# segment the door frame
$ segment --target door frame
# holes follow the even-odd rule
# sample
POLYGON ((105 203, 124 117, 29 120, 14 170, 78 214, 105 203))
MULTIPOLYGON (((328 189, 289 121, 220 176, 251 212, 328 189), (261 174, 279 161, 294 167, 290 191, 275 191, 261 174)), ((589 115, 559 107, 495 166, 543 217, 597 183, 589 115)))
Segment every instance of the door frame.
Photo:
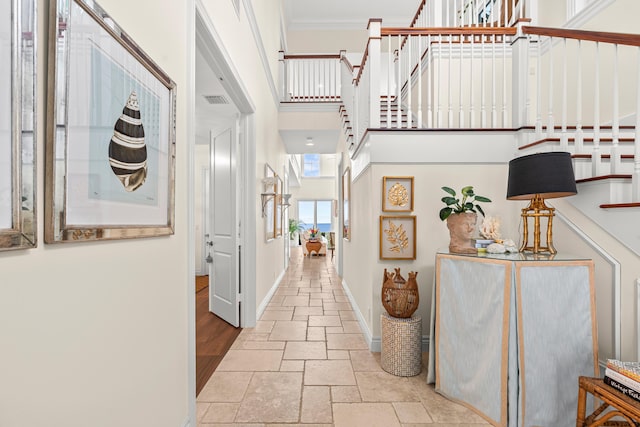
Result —
MULTIPOLYGON (((241 146, 238 153, 237 161, 242 164, 241 173, 238 177, 238 184, 242 192, 240 202, 242 206, 239 216, 241 226, 239 241, 242 248, 239 265, 240 275, 242 281, 241 310, 241 327, 251 327, 256 325, 256 241, 256 171, 254 166, 256 162, 255 150, 256 142, 255 106, 224 46, 223 42, 200 0, 189 0, 190 6, 189 24, 193 37, 187 45, 188 67, 187 72, 187 117, 186 122, 189 129, 195 129, 195 64, 196 48, 200 47, 204 55, 215 74, 221 78, 221 82, 230 98, 240 112, 238 128, 241 146)), ((188 419, 184 426, 195 426, 197 422, 196 412, 195 325, 195 269, 194 172, 188 176, 189 186, 187 197, 187 219, 188 229, 187 244, 188 270, 186 279, 188 293, 187 311, 188 343, 188 419)), ((191 172, 195 170, 195 131, 191 131, 188 138, 188 161, 191 172)))

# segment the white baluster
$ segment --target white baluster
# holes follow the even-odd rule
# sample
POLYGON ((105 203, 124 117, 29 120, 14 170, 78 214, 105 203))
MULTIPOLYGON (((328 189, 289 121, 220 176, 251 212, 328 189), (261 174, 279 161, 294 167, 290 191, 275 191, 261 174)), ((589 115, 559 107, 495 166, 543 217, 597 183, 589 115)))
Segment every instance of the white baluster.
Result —
POLYGON ((480 66, 481 94, 480 100, 481 106, 481 128, 486 128, 486 112, 485 91, 484 70, 485 44, 484 42, 485 38, 484 34, 481 34, 481 49, 480 60, 481 68, 480 66))
MULTIPOLYGON (((491 36, 491 69, 492 73, 491 90, 492 91, 491 96, 492 107, 491 112, 491 127, 496 129, 497 125, 497 120, 496 97, 496 55, 495 50, 496 42, 496 38, 495 34, 491 36)), ((493 27, 493 21, 491 21, 492 25, 493 27)))
POLYGON ((433 66, 435 59, 435 57, 432 50, 433 46, 431 43, 431 36, 429 33, 427 36, 427 103, 427 128, 433 128, 433 119, 432 98, 432 94, 431 87, 432 89, 433 71, 433 66))
POLYGON ((632 202, 640 202, 640 48, 638 48, 638 62, 637 71, 638 75, 637 82, 636 117, 634 149, 634 168, 632 176, 632 202))
POLYGON ((576 122, 575 145, 575 154, 583 154, 583 143, 582 114, 582 67, 581 40, 578 40, 577 51, 577 65, 576 88, 577 97, 576 104, 576 122))
POLYGON ((536 73, 536 120, 535 131, 536 139, 538 140, 542 138, 542 113, 541 106, 542 102, 541 93, 542 89, 541 84, 541 72, 542 52, 541 54, 542 37, 538 35, 537 42, 537 50, 536 73))
POLYGON ((548 96, 548 114, 547 133, 547 137, 552 138, 554 135, 554 126, 553 103, 553 94, 554 96, 553 87, 553 39, 551 36, 549 39, 549 74, 548 89, 549 87, 548 96))
POLYGON ((489 15, 490 27, 493 27, 494 25, 494 5, 496 4, 492 4, 491 9, 489 15))
POLYGON ((611 174, 619 174, 621 166, 621 157, 619 147, 619 74, 618 70, 619 66, 618 53, 618 44, 614 44, 614 64, 613 87, 613 102, 612 145, 610 154, 611 174))
POLYGON ((413 63, 411 60, 412 58, 412 51, 411 47, 412 45, 411 35, 407 35, 407 44, 406 42, 407 50, 407 106, 407 128, 411 129, 412 125, 412 78, 411 74, 413 63))
POLYGON ((303 70, 304 62, 301 60, 296 60, 297 69, 296 73, 297 87, 297 94, 298 100, 299 102, 305 100, 300 98, 303 92, 303 79, 302 79, 304 71, 303 70))
POLYGON ((435 86, 437 97, 437 117, 436 128, 442 128, 442 90, 441 85, 442 63, 442 33, 438 37, 438 44, 437 42, 438 50, 438 67, 436 87, 435 86))
POLYGON ((386 117, 386 127, 389 128, 391 127, 391 97, 392 89, 391 91, 392 74, 391 69, 392 71, 392 39, 390 35, 387 37, 388 43, 388 50, 387 73, 387 97, 386 102, 387 106, 386 117))
POLYGON ((469 112, 469 127, 474 129, 475 123, 474 119, 475 115, 474 104, 474 95, 473 84, 475 79, 474 70, 473 63, 474 65, 474 53, 475 35, 471 34, 470 51, 470 65, 469 84, 470 88, 469 90, 470 94, 469 106, 470 111, 469 112))
POLYGON ((305 90, 306 98, 307 102, 311 100, 313 88, 312 85, 313 63, 311 60, 308 59, 305 61, 307 65, 307 72, 305 76, 306 89, 305 90))
POLYGON ((448 36, 449 40, 448 47, 449 47, 448 58, 448 76, 447 80, 448 84, 448 127, 451 128, 453 127, 453 110, 452 87, 452 80, 451 76, 452 76, 451 70, 452 56, 453 58, 452 51, 452 43, 453 35, 449 34, 448 36))
MULTIPOLYGON (((463 67, 462 69, 463 57, 464 35, 460 35, 459 38, 459 81, 458 85, 459 91, 459 109, 458 128, 464 128, 464 119, 463 96, 463 67)), ((471 81, 471 78, 467 79, 471 81)))
POLYGON ((447 1, 445 0, 445 7, 446 5, 445 14, 445 18, 446 26, 451 26, 450 21, 450 14, 449 7, 450 1, 447 1))
POLYGON ((563 37, 563 47, 562 52, 563 64, 562 79, 563 77, 562 86, 562 103, 561 126, 561 132, 560 145, 561 151, 568 151, 567 119, 567 59, 566 61, 567 51, 566 47, 567 39, 563 37))
POLYGON ((599 42, 596 42, 595 76, 594 103, 594 132, 592 158, 592 177, 600 176, 601 172, 600 134, 600 65, 599 42))
POLYGON ((401 96, 402 80, 401 74, 402 66, 401 41, 402 37, 398 34, 398 53, 397 58, 398 68, 397 66, 398 73, 397 77, 396 100, 396 128, 400 129, 402 124, 401 111, 401 96))
POLYGON ((422 107, 422 83, 423 77, 422 72, 423 74, 422 67, 422 41, 421 36, 422 35, 418 34, 417 38, 418 46, 418 91, 417 96, 418 96, 417 119, 418 122, 417 125, 418 128, 422 128, 423 119, 422 114, 423 116, 422 107))
POLYGON ((514 22, 515 24, 516 18, 516 0, 511 0, 511 10, 512 18, 511 16, 512 22, 514 22))
MULTIPOLYGON (((507 37, 505 33, 502 37, 503 57, 503 62, 502 80, 503 84, 502 89, 503 104, 502 113, 502 127, 505 128, 507 127, 508 112, 507 107, 507 80, 506 63, 507 41, 507 37)), ((527 96, 527 101, 529 98, 527 96)))

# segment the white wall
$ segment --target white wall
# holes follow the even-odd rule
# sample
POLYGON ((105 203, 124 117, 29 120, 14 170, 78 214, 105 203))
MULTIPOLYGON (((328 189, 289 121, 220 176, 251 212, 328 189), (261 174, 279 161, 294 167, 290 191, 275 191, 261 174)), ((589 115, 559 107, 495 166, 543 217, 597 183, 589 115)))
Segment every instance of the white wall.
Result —
MULTIPOLYGON (((412 164, 404 165, 388 165, 374 164, 365 170, 351 186, 352 198, 352 236, 350 242, 344 242, 344 279, 357 304, 357 308, 363 315, 374 339, 380 337, 380 316, 384 309, 381 303, 381 292, 383 272, 385 268, 389 270, 400 266, 402 275, 406 278, 409 271, 417 271, 420 296, 420 305, 416 314, 423 317, 423 336, 428 334, 435 255, 438 249, 447 249, 449 241, 448 229, 438 216, 439 211, 444 205, 440 200, 445 194, 441 187, 448 186, 459 192, 462 187, 472 184, 477 193, 490 198, 494 202, 483 205, 486 215, 501 217, 503 237, 518 241, 518 215, 520 203, 506 201, 507 165, 412 164), (401 215, 415 215, 417 219, 417 259, 413 261, 406 260, 394 261, 379 259, 380 226, 379 219, 381 215, 396 215, 382 211, 382 180, 384 176, 414 176, 414 193, 415 199, 414 212, 401 215)), ((483 218, 479 216, 479 224, 483 218)))
POLYGON ((362 30, 320 30, 290 31, 287 35, 287 53, 291 54, 298 53, 333 54, 338 54, 340 50, 345 50, 351 52, 362 52, 366 46, 368 38, 367 22, 363 22, 362 30))
POLYGON ((0 253, 0 338, 2 342, 0 361, 0 425, 5 426, 117 426, 182 426, 188 415, 188 387, 187 300, 194 297, 189 294, 187 252, 189 231, 187 227, 188 153, 187 104, 193 101, 187 91, 190 69, 188 55, 193 29, 188 27, 191 2, 166 2, 160 7, 153 1, 102 0, 100 4, 177 84, 177 126, 175 235, 168 237, 90 243, 47 245, 43 243, 44 205, 44 164, 45 96, 48 1, 39 0, 38 81, 38 247, 32 250, 0 253))

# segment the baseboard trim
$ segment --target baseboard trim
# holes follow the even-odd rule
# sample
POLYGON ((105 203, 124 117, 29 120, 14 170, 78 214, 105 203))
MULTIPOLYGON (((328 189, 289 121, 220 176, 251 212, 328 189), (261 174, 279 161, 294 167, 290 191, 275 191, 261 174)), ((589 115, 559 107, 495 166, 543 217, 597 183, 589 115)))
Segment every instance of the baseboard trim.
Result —
POLYGON ((346 281, 343 278, 342 285, 344 290, 348 298, 354 312, 360 325, 362 331, 365 336, 365 341, 369 347, 370 351, 379 351, 379 345, 380 341, 379 337, 377 338, 378 342, 378 350, 374 350, 373 344, 374 346, 373 337, 371 331, 358 307, 346 281))
POLYGON ((267 294, 266 295, 259 306, 256 312, 256 319, 259 320, 266 309, 270 301, 275 293, 281 282, 285 273, 284 269, 277 278, 267 294))
POLYGON ((191 427, 191 425, 190 418, 187 418, 183 423, 181 427, 191 427))

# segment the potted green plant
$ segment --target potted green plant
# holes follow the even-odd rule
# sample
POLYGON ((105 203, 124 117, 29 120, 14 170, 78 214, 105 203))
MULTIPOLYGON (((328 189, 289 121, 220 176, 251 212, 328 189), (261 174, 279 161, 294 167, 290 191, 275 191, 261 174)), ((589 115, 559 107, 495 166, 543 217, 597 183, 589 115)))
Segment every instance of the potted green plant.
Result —
POLYGON ((303 222, 297 220, 290 217, 289 222, 289 236, 290 240, 294 240, 294 234, 299 233, 304 230, 303 223, 303 222))
POLYGON ((462 199, 458 198, 456 191, 448 187, 441 187, 448 195, 441 199, 446 206, 440 210, 439 215, 442 221, 446 220, 450 235, 449 251, 453 253, 476 253, 477 251, 473 243, 472 238, 476 225, 478 212, 484 216, 484 212, 478 202, 488 203, 492 201, 489 198, 475 194, 472 186, 466 186, 461 189, 462 199))

